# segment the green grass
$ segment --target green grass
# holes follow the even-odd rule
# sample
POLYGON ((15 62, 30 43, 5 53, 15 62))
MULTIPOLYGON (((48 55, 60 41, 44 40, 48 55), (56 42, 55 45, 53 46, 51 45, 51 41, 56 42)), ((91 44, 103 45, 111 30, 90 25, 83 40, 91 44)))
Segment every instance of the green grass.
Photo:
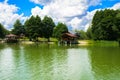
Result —
POLYGON ((99 41, 89 40, 79 40, 79 42, 85 42, 87 44, 85 45, 94 46, 119 46, 118 42, 116 41, 107 41, 103 40, 99 41))
POLYGON ((116 41, 94 41, 95 46, 96 45, 105 46, 119 46, 118 42, 116 41))
MULTIPOLYGON (((58 42, 59 41, 55 38, 50 38, 50 41, 54 42, 58 42)), ((21 41, 25 40, 23 41, 29 41, 29 38, 25 37, 22 39, 18 39, 21 41)), ((39 37, 38 40, 41 41, 49 41, 45 38, 43 38, 39 37)))
MULTIPOLYGON (((103 40, 99 41, 89 40, 79 40, 77 41, 81 44, 80 45, 93 46, 119 46, 118 42, 116 41, 107 41, 103 40)), ((53 42, 57 42, 59 41, 55 38, 50 38, 50 41, 53 42)), ((47 41, 47 39, 45 38, 40 38, 39 36, 38 40, 41 41, 47 41)), ((29 40, 26 36, 24 39, 25 41, 29 41, 29 40)), ((23 39, 22 38, 22 40, 23 40, 23 39)))
MULTIPOLYGON (((49 41, 45 38, 38 38, 39 41, 49 41)), ((59 41, 55 38, 50 38, 50 41, 55 42, 59 41)))

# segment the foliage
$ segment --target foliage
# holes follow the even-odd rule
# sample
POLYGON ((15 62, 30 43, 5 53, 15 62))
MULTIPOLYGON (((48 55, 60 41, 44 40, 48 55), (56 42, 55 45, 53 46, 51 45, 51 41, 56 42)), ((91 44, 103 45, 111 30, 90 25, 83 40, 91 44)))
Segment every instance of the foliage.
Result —
POLYGON ((9 33, 0 22, 0 38, 4 38, 6 34, 8 34, 9 33))
POLYGON ((31 15, 30 19, 26 20, 25 24, 24 25, 27 33, 26 36, 29 37, 30 40, 33 40, 38 41, 38 37, 44 37, 48 39, 49 42, 49 38, 52 36, 53 32, 53 27, 54 29, 55 25, 52 19, 52 18, 45 16, 43 20, 41 20, 41 18, 37 15, 36 17, 32 16, 31 15))
POLYGON ((116 39, 120 38, 120 20, 119 15, 120 17, 120 11, 119 10, 115 10, 105 9, 106 10, 101 10, 96 12, 93 18, 92 23, 91 31, 92 33, 92 38, 95 40, 118 40, 116 39))
POLYGON ((34 29, 35 21, 35 17, 33 16, 31 16, 30 19, 26 20, 25 24, 24 24, 26 31, 27 35, 26 33, 26 36, 29 37, 30 40, 32 40, 32 36, 33 38, 35 27, 34 29))
POLYGON ((87 30, 86 34, 88 39, 92 39, 92 34, 91 25, 87 30))
POLYGON ((14 24, 14 28, 12 29, 12 33, 17 35, 20 36, 21 34, 25 34, 25 29, 23 25, 21 24, 20 20, 16 20, 16 22, 14 24))
POLYGON ((43 37, 43 32, 42 34, 43 30, 42 32, 43 28, 43 24, 41 19, 37 14, 35 21, 36 19, 36 28, 37 36, 35 37, 43 37))
MULTIPOLYGON (((55 28, 55 24, 51 17, 45 16, 42 21, 41 19, 38 15, 36 16, 32 16, 28 19, 25 21, 24 25, 21 24, 20 20, 16 20, 16 23, 15 21, 12 31, 10 32, 19 36, 21 36, 21 34, 24 34, 26 38, 27 37, 28 37, 30 41, 37 41, 39 40, 38 37, 45 38, 46 38, 47 41, 50 41, 50 38, 53 36, 57 38, 58 39, 60 39, 61 34, 65 32, 68 32, 68 29, 66 25, 62 23, 58 23, 58 24, 55 28), (54 35, 53 33, 54 31, 54 35)), ((3 26, 0 24, 0 37, 4 37, 5 35, 4 31, 5 32, 7 33, 7 29, 6 31, 3 26)))
POLYGON ((43 25, 42 31, 43 33, 43 37, 47 38, 49 43, 50 40, 51 35, 52 37, 54 26, 55 28, 55 25, 52 19, 53 18, 51 18, 47 16, 46 15, 42 21, 43 25))
POLYGON ((24 24, 27 34, 26 32, 26 36, 28 36, 31 41, 32 39, 36 41, 37 39, 38 41, 38 37, 41 36, 40 33, 42 28, 40 27, 42 27, 41 18, 39 16, 33 17, 35 16, 31 16, 30 19, 26 20, 25 24, 24 24))
POLYGON ((62 33, 64 33, 68 32, 68 28, 67 28, 66 24, 64 24, 59 22, 56 27, 55 27, 53 32, 53 36, 59 40, 60 40, 62 33))
POLYGON ((84 40, 88 39, 87 35, 85 31, 81 30, 79 31, 77 30, 75 31, 77 36, 78 36, 80 40, 84 40))

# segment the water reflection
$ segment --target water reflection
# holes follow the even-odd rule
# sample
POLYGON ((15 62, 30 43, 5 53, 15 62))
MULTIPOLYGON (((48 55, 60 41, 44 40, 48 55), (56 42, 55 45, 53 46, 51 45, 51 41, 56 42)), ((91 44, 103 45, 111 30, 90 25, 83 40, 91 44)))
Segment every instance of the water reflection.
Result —
POLYGON ((68 72, 70 75, 69 74, 70 80, 94 80, 94 78, 91 70, 91 66, 89 58, 89 54, 87 50, 88 49, 83 48, 85 49, 80 48, 82 49, 68 49, 68 67, 69 65, 68 70, 70 72, 68 72))
POLYGON ((120 53, 119 55, 120 51, 120 48, 118 47, 97 47, 95 48, 90 48, 91 54, 92 52, 91 57, 92 64, 91 62, 92 68, 92 69, 94 72, 95 79, 97 80, 101 79, 102 80, 119 80, 120 78, 120 62, 119 64, 120 57, 120 53))
POLYGON ((59 80, 60 77, 60 80, 62 76, 60 75, 65 75, 63 74, 65 73, 61 74, 62 70, 64 67, 66 56, 66 50, 63 50, 56 47, 56 48, 53 46, 45 47, 48 45, 44 45, 40 46, 32 48, 32 50, 27 50, 30 48, 26 47, 25 54, 26 54, 25 57, 27 62, 29 62, 27 67, 29 68, 29 72, 34 74, 31 74, 31 80, 39 80, 37 79, 44 80, 57 80, 55 79, 59 80))
POLYGON ((3 80, 47 80, 118 80, 120 75, 120 65, 119 61, 120 53, 119 55, 120 49, 120 48, 112 47, 88 47, 68 46, 61 46, 42 44, 36 45, 32 44, 34 45, 5 45, 5 47, 1 49, 0 54, 0 79, 3 80))
POLYGON ((12 73, 15 68, 14 62, 13 59, 14 61, 13 53, 12 49, 8 47, 9 48, 3 49, 0 53, 0 78, 6 78, 4 79, 11 77, 9 76, 13 76, 12 73))

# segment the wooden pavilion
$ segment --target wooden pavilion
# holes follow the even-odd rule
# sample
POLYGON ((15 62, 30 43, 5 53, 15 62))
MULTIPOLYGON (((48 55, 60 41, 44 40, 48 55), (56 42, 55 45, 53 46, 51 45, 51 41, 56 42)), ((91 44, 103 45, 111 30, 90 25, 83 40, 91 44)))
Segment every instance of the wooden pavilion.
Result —
POLYGON ((5 40, 5 42, 10 43, 14 43, 18 42, 18 36, 13 34, 8 34, 10 35, 6 35, 5 40))
POLYGON ((65 44, 77 44, 78 43, 77 38, 77 36, 73 34, 68 32, 69 33, 63 33, 61 37, 61 42, 65 44))

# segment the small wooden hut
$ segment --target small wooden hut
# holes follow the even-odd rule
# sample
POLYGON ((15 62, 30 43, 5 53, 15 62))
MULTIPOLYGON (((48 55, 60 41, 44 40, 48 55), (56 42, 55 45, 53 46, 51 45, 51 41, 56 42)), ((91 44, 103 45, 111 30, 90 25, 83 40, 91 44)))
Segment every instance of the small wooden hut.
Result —
POLYGON ((69 33, 63 33, 61 37, 61 39, 62 43, 73 44, 77 44, 78 43, 77 38, 77 36, 73 34, 68 32, 69 33))
POLYGON ((5 40, 5 42, 10 43, 14 43, 18 42, 18 36, 13 34, 8 34, 10 35, 6 35, 5 40))

